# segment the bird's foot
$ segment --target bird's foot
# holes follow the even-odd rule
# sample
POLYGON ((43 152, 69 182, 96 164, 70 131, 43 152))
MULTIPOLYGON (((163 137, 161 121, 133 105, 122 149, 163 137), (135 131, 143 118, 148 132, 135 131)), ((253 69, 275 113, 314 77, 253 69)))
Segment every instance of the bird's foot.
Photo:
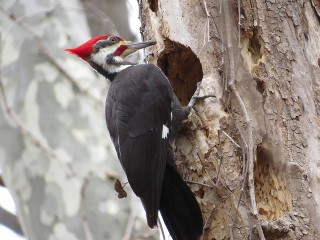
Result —
POLYGON ((215 95, 211 94, 207 95, 199 96, 201 84, 201 82, 198 82, 197 84, 197 88, 190 101, 188 104, 188 108, 193 108, 196 103, 197 100, 205 99, 211 97, 216 97, 215 95))

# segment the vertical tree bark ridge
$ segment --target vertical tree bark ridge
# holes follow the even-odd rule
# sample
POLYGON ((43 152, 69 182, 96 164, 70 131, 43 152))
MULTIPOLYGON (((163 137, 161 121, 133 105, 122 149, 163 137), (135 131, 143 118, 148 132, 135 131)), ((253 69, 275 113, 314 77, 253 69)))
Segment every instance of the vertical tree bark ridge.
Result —
MULTIPOLYGON (((172 1, 160 0, 156 1, 143 1, 143 10, 141 15, 144 37, 157 40, 158 44, 153 61, 162 64, 161 57, 168 50, 165 42, 169 40, 190 49, 199 59, 203 71, 202 94, 216 94, 218 101, 210 98, 198 103, 187 126, 176 140, 176 163, 186 179, 206 184, 215 184, 220 161, 219 154, 224 155, 219 188, 209 188, 204 185, 190 184, 201 205, 204 216, 208 223, 203 239, 222 239, 226 238, 241 239, 245 236, 255 239, 259 237, 255 228, 261 221, 263 233, 266 239, 319 239, 319 217, 315 212, 319 212, 320 200, 319 179, 320 123, 318 115, 320 111, 320 86, 319 82, 320 70, 320 31, 318 14, 315 10, 315 1, 287 2, 248 0, 239 1, 230 1, 230 30, 225 28, 220 1, 172 1), (234 85, 247 111, 252 129, 253 157, 252 174, 254 194, 244 194, 237 211, 240 194, 242 151, 222 133, 218 142, 218 129, 227 133, 238 144, 246 147, 250 130, 239 103, 233 94, 229 94, 225 87, 227 79, 234 79, 234 85), (241 51, 234 48, 234 68, 229 65, 230 57, 226 54, 229 47, 226 37, 228 30, 232 33, 232 46, 237 48, 239 40, 238 33, 239 11, 241 27, 241 51), (259 223, 252 222, 252 213, 247 210, 250 196, 255 198, 259 223), (235 223, 231 237, 228 225, 235 223)), ((184 84, 175 76, 168 77, 176 85, 177 92, 184 91, 184 84)), ((183 65, 185 61, 179 61, 179 56, 175 62, 183 65)), ((186 67, 184 75, 189 74, 186 67)), ((165 63, 171 65, 171 60, 165 63)))

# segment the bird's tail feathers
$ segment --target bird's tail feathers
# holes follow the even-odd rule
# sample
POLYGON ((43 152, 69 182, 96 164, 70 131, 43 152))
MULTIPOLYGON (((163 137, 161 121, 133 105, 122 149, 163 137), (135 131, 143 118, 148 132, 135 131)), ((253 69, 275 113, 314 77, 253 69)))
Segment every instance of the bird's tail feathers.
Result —
POLYGON ((160 203, 160 211, 163 219, 171 235, 174 240, 197 240, 201 236, 203 229, 203 221, 201 211, 197 201, 191 190, 190 190, 188 186, 183 180, 175 168, 167 165, 165 172, 162 189, 162 193, 160 203))

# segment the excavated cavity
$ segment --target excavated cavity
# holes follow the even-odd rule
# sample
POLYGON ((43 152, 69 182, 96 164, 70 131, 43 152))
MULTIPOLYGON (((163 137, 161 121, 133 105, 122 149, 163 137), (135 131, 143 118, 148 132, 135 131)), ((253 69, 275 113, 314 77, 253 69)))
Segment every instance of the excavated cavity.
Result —
POLYGON ((156 13, 158 10, 158 0, 148 0, 149 5, 151 10, 156 13))
POLYGON ((256 199, 260 216, 264 220, 276 220, 282 217, 286 213, 290 211, 292 207, 291 196, 289 191, 287 188, 286 178, 283 171, 281 171, 275 161, 276 161, 274 152, 270 148, 270 143, 265 136, 263 142, 257 146, 256 153, 256 160, 254 174, 255 181, 256 199))
POLYGON ((263 54, 263 47, 262 43, 263 43, 261 38, 258 32, 258 29, 254 27, 252 36, 249 42, 248 51, 251 53, 251 57, 254 64, 257 64, 259 59, 261 59, 263 54))
POLYGON ((256 87, 257 91, 261 93, 262 95, 265 91, 265 87, 266 89, 265 82, 263 80, 258 78, 254 77, 254 81, 255 80, 257 85, 256 87))
POLYGON ((157 63, 158 65, 169 79, 175 93, 182 104, 182 105, 186 105, 188 103, 195 91, 197 86, 197 82, 201 81, 203 77, 202 65, 201 65, 200 61, 194 52, 190 48, 185 46, 182 44, 167 39, 164 43, 165 43, 165 48, 159 56, 157 63))
POLYGON ((265 62, 265 57, 264 44, 263 40, 261 37, 257 28, 255 28, 250 32, 248 32, 241 37, 241 43, 243 47, 242 48, 241 53, 249 69, 250 70, 251 70, 261 62, 265 62))

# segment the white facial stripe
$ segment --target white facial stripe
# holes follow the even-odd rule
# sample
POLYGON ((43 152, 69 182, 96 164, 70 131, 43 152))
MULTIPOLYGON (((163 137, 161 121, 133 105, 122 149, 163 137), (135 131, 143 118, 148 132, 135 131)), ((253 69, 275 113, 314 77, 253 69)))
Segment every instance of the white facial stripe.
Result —
POLYGON ((168 138, 167 137, 169 133, 169 128, 167 126, 163 125, 162 132, 162 139, 168 138))
MULTIPOLYGON (((113 73, 118 72, 132 65, 119 65, 107 64, 106 61, 106 56, 113 53, 117 49, 118 45, 115 46, 113 46, 105 48, 100 49, 98 53, 92 55, 92 61, 94 62, 110 73, 113 73)), ((114 59, 117 62, 122 62, 123 60, 123 58, 119 56, 115 56, 114 59)))
POLYGON ((115 56, 113 59, 117 62, 121 62, 123 59, 123 58, 119 56, 115 56))

